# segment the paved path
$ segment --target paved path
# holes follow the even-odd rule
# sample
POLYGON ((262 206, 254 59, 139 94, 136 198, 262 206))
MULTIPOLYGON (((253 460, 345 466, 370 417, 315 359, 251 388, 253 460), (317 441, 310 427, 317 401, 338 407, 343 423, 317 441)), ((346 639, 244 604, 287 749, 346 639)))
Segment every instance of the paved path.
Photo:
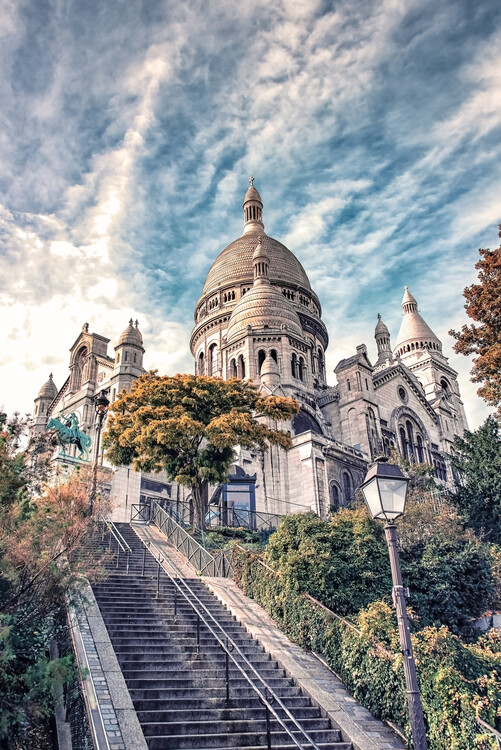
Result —
MULTIPOLYGON (((351 741, 355 750, 403 750, 407 746, 390 728, 375 718, 352 697, 337 676, 317 657, 291 642, 278 628, 263 608, 244 594, 231 579, 204 577, 203 581, 273 658, 277 660, 295 682, 340 728, 346 741, 351 741)), ((197 578, 196 571, 154 526, 132 525, 139 536, 152 542, 185 578, 197 578)), ((166 568, 172 574, 172 568, 167 564, 166 568)))

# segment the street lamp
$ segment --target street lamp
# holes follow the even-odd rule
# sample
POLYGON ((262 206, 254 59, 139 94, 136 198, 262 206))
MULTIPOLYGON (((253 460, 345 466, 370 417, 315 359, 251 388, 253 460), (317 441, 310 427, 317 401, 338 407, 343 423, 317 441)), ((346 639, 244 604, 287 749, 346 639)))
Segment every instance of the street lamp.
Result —
POLYGON ((97 417, 97 431, 93 469, 91 492, 89 498, 89 514, 92 514, 96 496, 97 484, 97 477, 99 456, 101 431, 105 415, 110 403, 107 397, 108 390, 102 389, 99 395, 94 397, 95 408, 97 417))
POLYGON ((369 469, 361 488, 370 513, 373 518, 385 521, 385 533, 389 551, 393 585, 393 597, 396 609, 406 685, 406 693, 414 750, 428 750, 424 719, 411 640, 405 600, 406 592, 403 586, 398 552, 396 527, 394 522, 404 511, 409 479, 405 477, 398 466, 388 463, 383 458, 377 460, 369 469))

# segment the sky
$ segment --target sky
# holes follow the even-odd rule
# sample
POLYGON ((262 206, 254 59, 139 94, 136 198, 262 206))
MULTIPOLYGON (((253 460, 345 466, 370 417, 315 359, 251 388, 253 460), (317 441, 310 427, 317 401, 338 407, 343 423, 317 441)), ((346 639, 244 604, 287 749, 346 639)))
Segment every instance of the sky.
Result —
POLYGON ((146 347, 145 366, 170 374, 194 371, 188 344, 195 305, 212 262, 223 248, 242 233, 242 201, 251 174, 263 200, 266 233, 285 243, 301 261, 320 300, 329 334, 328 371, 363 342, 376 360, 374 329, 379 311, 395 340, 400 324, 403 287, 407 284, 459 376, 471 428, 477 427, 489 414, 469 380, 470 360, 453 352, 449 330, 467 322, 462 290, 475 281, 479 247, 497 247, 501 207, 501 5, 498 0, 346 0, 208 1, 151 0, 0 0, 0 403, 7 412, 31 412, 35 396, 51 371, 59 388, 68 376, 69 350, 85 322, 114 343, 131 318, 138 319, 146 347))

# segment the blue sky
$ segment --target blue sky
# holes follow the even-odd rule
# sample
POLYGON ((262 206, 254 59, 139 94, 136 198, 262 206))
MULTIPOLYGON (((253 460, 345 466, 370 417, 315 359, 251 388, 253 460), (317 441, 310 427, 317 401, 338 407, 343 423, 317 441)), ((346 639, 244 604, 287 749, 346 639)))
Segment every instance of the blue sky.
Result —
POLYGON ((242 231, 241 203, 251 173, 263 199, 266 231, 289 246, 302 262, 320 299, 331 339, 327 362, 330 368, 364 341, 375 359, 374 327, 380 311, 395 340, 400 323, 403 286, 407 283, 459 374, 471 425, 476 426, 488 415, 468 378, 469 361, 453 354, 448 330, 465 322, 462 289, 474 281, 478 247, 495 247, 501 214, 501 65, 501 6, 498 0, 433 2, 405 0, 326 2, 321 0, 184 2, 2 0, 0 34, 0 245, 0 400, 7 411, 31 411, 34 397, 51 370, 59 387, 67 376, 68 350, 84 323, 115 341, 131 317, 139 319, 147 350, 146 365, 171 373, 193 370, 188 345, 194 307, 212 260, 242 231))

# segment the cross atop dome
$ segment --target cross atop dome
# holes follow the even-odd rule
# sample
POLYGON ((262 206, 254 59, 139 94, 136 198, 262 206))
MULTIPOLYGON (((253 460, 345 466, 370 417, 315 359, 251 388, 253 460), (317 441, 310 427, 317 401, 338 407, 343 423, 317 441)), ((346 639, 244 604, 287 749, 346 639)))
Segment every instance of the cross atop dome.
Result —
POLYGON ((252 175, 249 179, 249 184, 250 182, 251 187, 253 187, 253 183, 255 178, 252 175))

